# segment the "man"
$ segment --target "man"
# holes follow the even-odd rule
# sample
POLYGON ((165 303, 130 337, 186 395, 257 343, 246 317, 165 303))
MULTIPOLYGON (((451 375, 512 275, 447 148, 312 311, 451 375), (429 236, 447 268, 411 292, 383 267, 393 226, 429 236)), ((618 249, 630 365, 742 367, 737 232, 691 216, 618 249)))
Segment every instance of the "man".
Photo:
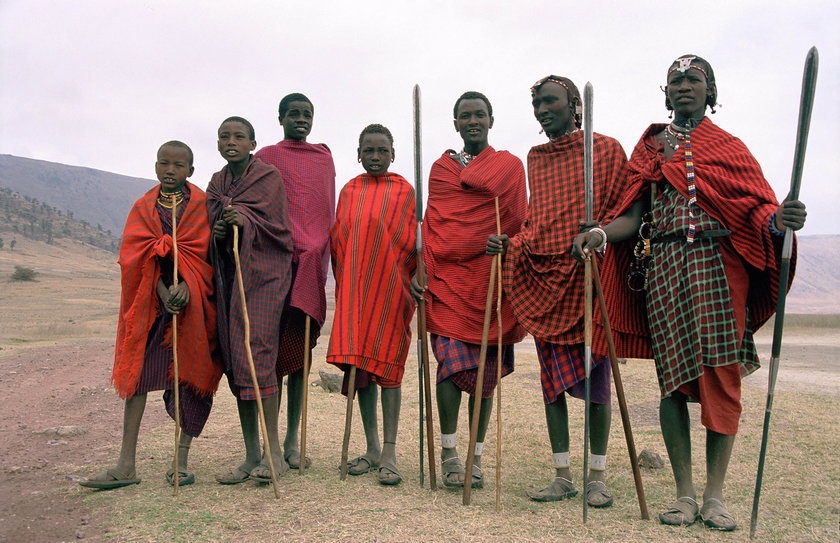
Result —
MULTIPOLYGON (((584 370, 583 267, 573 260, 569 248, 585 215, 583 136, 581 130, 581 99, 577 87, 568 78, 551 75, 538 81, 531 90, 534 115, 551 141, 532 148, 528 156, 530 198, 527 222, 521 233, 512 238, 491 236, 486 246, 490 255, 505 251, 504 286, 519 321, 534 338, 540 363, 546 418, 556 473, 555 480, 542 490, 528 494, 535 501, 559 501, 577 495, 570 472, 568 414, 565 394, 584 399, 584 370)), ((606 452, 611 418, 610 367, 603 341, 594 340, 591 376, 591 445, 589 487, 583 490, 590 507, 608 507, 614 501, 605 484, 606 452)), ((606 135, 594 134, 594 187, 593 220, 602 222, 611 216, 623 191, 626 157, 619 143, 606 135)))
MULTIPOLYGON (((527 209, 525 174, 521 161, 507 151, 497 151, 488 144, 489 131, 493 125, 492 107, 486 96, 477 92, 466 92, 457 99, 454 109, 454 127, 464 141, 462 152, 447 150, 433 165, 430 173, 428 202, 423 225, 423 256, 427 271, 427 328, 431 335, 432 348, 438 363, 436 391, 441 430, 443 484, 449 487, 463 486, 465 470, 457 454, 456 433, 462 392, 469 394, 469 416, 472 421, 477 373, 488 280, 497 280, 489 276, 491 261, 484 251, 484 240, 496 230, 495 198, 499 199, 502 232, 511 236, 519 232, 527 209)), ((481 404, 472 486, 483 487, 483 476, 480 469, 483 443, 489 420, 497 377, 497 357, 498 325, 494 315, 490 330, 481 404)), ((512 372, 514 364, 513 345, 524 337, 524 330, 517 324, 508 300, 502 299, 503 376, 512 372)), ((422 292, 415 280, 413 284, 416 296, 422 292)))
MULTIPOLYGON (((723 503, 723 487, 741 413, 741 377, 759 367, 752 334, 775 312, 783 234, 786 229, 800 230, 807 216, 803 202, 788 199, 779 205, 759 166, 742 141, 714 125, 704 114, 708 106, 714 114, 717 94, 713 67, 699 56, 685 55, 672 62, 667 73, 666 106, 676 117, 671 124, 651 124, 635 147, 628 166, 628 186, 619 209, 621 215, 597 233, 583 233, 575 239, 573 251, 579 259, 591 248, 610 242, 621 242, 642 234, 646 298, 629 296, 625 285, 626 269, 605 276, 605 288, 614 292, 622 330, 637 329, 644 344, 625 349, 624 356, 636 356, 652 349, 661 390, 660 423, 676 483, 676 501, 658 517, 664 525, 691 525, 700 517, 707 527, 724 531, 735 530, 736 522, 723 503), (701 403, 701 422, 706 428, 706 479, 702 509, 698 505, 693 482, 690 425, 687 400, 701 403)), ((628 247, 619 243, 612 251, 621 257, 628 247)), ((626 264, 630 259, 616 258, 626 264)))
MULTIPOLYGON (((287 427, 284 443, 284 458, 292 469, 298 469, 300 464, 299 430, 303 389, 303 363, 304 351, 315 346, 326 317, 326 303, 325 286, 329 261, 329 232, 335 218, 335 169, 330 149, 324 144, 309 144, 306 140, 312 128, 315 107, 305 95, 293 92, 280 100, 278 120, 284 131, 284 139, 279 143, 260 149, 254 156, 276 167, 280 173, 286 190, 288 221, 291 228, 294 247, 292 266, 292 282, 282 315, 277 366, 279 376, 288 376, 287 427), (310 345, 304 345, 306 322, 310 323, 310 345)), ((305 468, 311 463, 307 458, 305 468)))

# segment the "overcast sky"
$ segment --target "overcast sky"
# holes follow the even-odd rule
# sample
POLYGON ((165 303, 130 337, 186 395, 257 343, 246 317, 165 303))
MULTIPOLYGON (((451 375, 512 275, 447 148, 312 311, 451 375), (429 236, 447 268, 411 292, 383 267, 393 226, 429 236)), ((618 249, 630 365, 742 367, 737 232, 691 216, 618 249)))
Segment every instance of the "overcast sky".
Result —
POLYGON ((524 160, 530 147, 545 142, 530 108, 529 86, 547 73, 569 76, 581 87, 590 80, 595 88, 594 130, 617 138, 629 154, 647 124, 668 120, 660 87, 672 60, 687 52, 705 57, 715 69, 721 105, 713 121, 747 143, 781 200, 789 188, 804 57, 810 45, 818 46, 821 66, 801 195, 810 212, 805 234, 840 234, 840 93, 840 4, 836 0, 791 2, 767 0, 641 1, 377 1, 234 1, 0 0, 0 153, 83 166, 152 179, 157 146, 169 139, 185 140, 195 151, 195 183, 203 187, 225 163, 216 150, 216 128, 225 117, 240 114, 255 124, 258 147, 283 139, 276 117, 279 98, 290 92, 304 92, 315 104, 315 123, 309 142, 326 142, 334 152, 338 187, 362 171, 355 158, 359 131, 370 122, 386 124, 395 136, 396 161, 392 169, 413 182, 411 96, 413 84, 422 86, 424 174, 446 148, 460 148, 461 142, 451 123, 454 100, 465 90, 483 91, 493 103, 495 122, 489 140, 496 149, 508 149, 524 160))

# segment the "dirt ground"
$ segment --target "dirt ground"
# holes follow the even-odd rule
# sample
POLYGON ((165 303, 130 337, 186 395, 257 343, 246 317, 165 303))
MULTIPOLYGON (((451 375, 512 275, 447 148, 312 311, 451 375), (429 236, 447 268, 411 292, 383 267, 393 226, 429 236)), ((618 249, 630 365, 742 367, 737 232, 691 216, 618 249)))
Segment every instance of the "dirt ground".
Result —
MULTIPOLYGON (((3 308, 0 324, 0 442, 0 542, 100 541, 108 538, 102 511, 89 509, 77 484, 80 477, 112 465, 121 430, 122 403, 109 385, 114 343, 112 337, 118 287, 112 256, 103 256, 99 266, 81 270, 59 257, 37 282, 25 285, 5 283, 0 290, 0 302, 3 308), (44 292, 51 292, 52 305, 44 303, 44 292)), ((794 325, 786 331, 778 390, 801 390, 835 397, 840 395, 840 335, 836 328, 801 328, 794 325)), ((169 422, 162 409, 150 402, 143 420, 142 434, 169 422)), ((756 338, 763 361, 769 360, 770 326, 756 338)), ((746 381, 747 387, 766 388, 766 369, 746 381)), ((533 346, 523 343, 517 351, 533 354, 533 346)), ((0 271, 4 276, 11 266, 0 258, 0 271)), ((32 259, 43 260, 43 255, 32 253, 32 259)), ((140 464, 150 457, 137 457, 140 464)))

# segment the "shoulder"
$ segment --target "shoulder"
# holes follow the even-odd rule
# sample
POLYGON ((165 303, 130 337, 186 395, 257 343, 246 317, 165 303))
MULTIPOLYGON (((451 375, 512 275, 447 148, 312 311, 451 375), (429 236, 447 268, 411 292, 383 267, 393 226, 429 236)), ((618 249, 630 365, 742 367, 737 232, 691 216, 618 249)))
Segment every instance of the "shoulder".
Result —
POLYGON ((206 193, 203 189, 188 181, 187 180, 186 185, 189 190, 190 194, 190 198, 191 200, 195 199, 197 201, 202 201, 206 199, 206 193))
POLYGON ((601 146, 610 154, 616 154, 626 158, 626 154, 621 144, 615 138, 605 135, 597 133, 593 133, 593 141, 596 146, 601 146))
POLYGON ((515 155, 506 150, 494 150, 493 153, 492 158, 500 163, 505 165, 523 167, 521 159, 515 155))

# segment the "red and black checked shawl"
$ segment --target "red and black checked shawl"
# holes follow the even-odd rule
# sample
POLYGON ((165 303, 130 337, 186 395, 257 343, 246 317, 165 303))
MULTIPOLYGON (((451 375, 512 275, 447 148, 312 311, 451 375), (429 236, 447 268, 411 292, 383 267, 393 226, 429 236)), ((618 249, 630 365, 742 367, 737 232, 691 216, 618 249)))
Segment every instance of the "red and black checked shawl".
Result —
MULTIPOLYGON (((579 221, 585 220, 585 206, 583 150, 583 131, 576 131, 556 141, 533 147, 528 155, 530 198, 527 220, 520 234, 512 238, 504 264, 504 285, 517 318, 524 328, 536 338, 558 344, 574 344, 583 342, 583 266, 571 257, 572 241, 579 231, 579 221)), ((594 133, 594 170, 593 219, 603 223, 613 217, 624 190, 626 169, 626 155, 616 139, 594 133)), ((600 314, 596 308, 594 316, 596 322, 600 322, 600 314)))
MULTIPOLYGON (((157 185, 135 202, 127 218, 120 249, 121 295, 112 381, 118 394, 123 398, 131 397, 137 389, 142 371, 147 337, 156 317, 159 305, 156 289, 160 273, 159 258, 171 255, 173 245, 170 234, 164 234, 156 203, 161 188, 157 185)), ((221 375, 221 368, 214 362, 212 354, 216 343, 215 321, 216 310, 211 300, 213 292, 213 270, 208 261, 208 251, 211 232, 206 211, 206 195, 200 188, 188 183, 190 198, 177 226, 179 276, 189 286, 190 302, 179 314, 178 343, 180 381, 202 395, 214 394, 221 375)), ((166 342, 171 342, 171 328, 167 331, 166 342)))
POLYGON ((324 144, 314 144, 293 140, 282 140, 278 144, 261 148, 254 156, 279 169, 286 191, 288 217, 292 232, 294 251, 293 261, 294 277, 286 305, 300 309, 322 326, 326 316, 326 301, 325 286, 330 258, 329 233, 335 218, 335 169, 330 149, 324 144))
MULTIPOLYGON (((286 214, 284 185, 277 169, 258 159, 252 159, 241 177, 235 180, 228 166, 213 175, 207 189, 207 202, 211 225, 221 219, 224 207, 231 205, 243 215, 245 223, 240 233, 240 255, 243 281, 249 313, 251 348, 261 387, 264 379, 270 386, 275 377, 281 312, 291 280, 292 238, 286 214)), ((219 340, 228 373, 232 375, 237 386, 247 389, 253 388, 244 343, 244 326, 238 289, 233 274, 232 231, 222 244, 211 243, 211 258, 216 272, 219 340)))
MULTIPOLYGON (((519 232, 527 212, 527 198, 524 167, 518 158, 506 151, 497 151, 487 146, 465 168, 446 151, 432 166, 429 179, 429 194, 423 227, 423 254, 428 277, 427 314, 427 328, 429 332, 471 343, 480 344, 490 269, 492 258, 485 254, 486 239, 496 231, 494 198, 498 196, 502 232, 512 237, 519 232)), ((502 299, 503 344, 520 342, 526 333, 517 322, 507 297, 502 299)), ((496 315, 493 311, 489 339, 494 345, 498 337, 496 315)))
POLYGON ((390 172, 383 176, 360 175, 346 184, 339 196, 335 223, 331 231, 331 246, 333 269, 336 281, 336 306, 327 357, 328 362, 334 364, 354 364, 360 369, 400 383, 411 342, 411 322, 414 312, 414 304, 410 294, 410 280, 416 268, 416 252, 415 191, 405 179, 390 172))
MULTIPOLYGON (((769 218, 777 210, 778 202, 759 165, 742 141, 718 127, 707 117, 691 132, 697 205, 732 233, 729 238, 740 257, 749 265, 750 287, 747 299, 748 311, 747 329, 755 331, 775 312, 778 289, 778 264, 781 258, 781 238, 774 239, 768 228, 769 218)), ((663 163, 660 144, 654 136, 666 128, 666 124, 653 124, 645 132, 635 147, 628 165, 628 186, 618 211, 623 212, 645 193, 652 183, 666 181, 688 200, 684 148, 678 149, 669 161, 663 163)), ((603 272, 604 288, 614 293, 607 301, 614 328, 649 337, 645 315, 644 298, 631 293, 625 283, 627 267, 632 258, 629 244, 616 244, 616 269, 603 272)), ((796 256, 795 245, 791 261, 790 282, 794 276, 796 256)), ((629 357, 650 355, 631 351, 619 355, 629 357)))

